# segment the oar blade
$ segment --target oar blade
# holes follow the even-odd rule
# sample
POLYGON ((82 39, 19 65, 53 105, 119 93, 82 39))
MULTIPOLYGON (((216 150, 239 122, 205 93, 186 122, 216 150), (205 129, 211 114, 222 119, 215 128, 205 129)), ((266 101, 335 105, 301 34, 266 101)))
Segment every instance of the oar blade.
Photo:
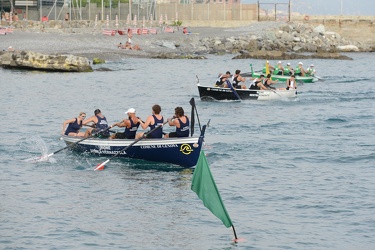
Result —
POLYGON ((98 164, 94 169, 94 171, 99 171, 104 170, 105 166, 105 164, 109 162, 109 159, 108 159, 102 163, 98 164))
POLYGON ((94 171, 100 171, 104 170, 105 166, 106 165, 100 164, 99 164, 95 167, 94 171))
POLYGON ((55 154, 53 153, 51 153, 47 155, 37 156, 39 157, 34 157, 23 160, 23 161, 28 162, 36 163, 40 162, 44 162, 49 161, 49 158, 53 155, 55 154))

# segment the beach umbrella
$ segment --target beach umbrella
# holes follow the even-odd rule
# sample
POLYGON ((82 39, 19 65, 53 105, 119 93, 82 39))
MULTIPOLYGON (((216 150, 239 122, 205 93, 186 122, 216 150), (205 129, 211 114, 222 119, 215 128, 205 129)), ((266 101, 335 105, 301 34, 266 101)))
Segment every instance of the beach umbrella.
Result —
POLYGON ((98 15, 96 15, 95 18, 95 28, 97 25, 98 19, 98 15))
POLYGON ((107 28, 109 28, 109 15, 107 15, 106 24, 107 28))
POLYGON ((176 11, 175 20, 176 24, 178 20, 178 12, 176 11))
POLYGON ((168 18, 166 13, 165 15, 165 22, 166 26, 168 22, 168 18))
POLYGON ((143 29, 145 27, 145 23, 146 21, 145 16, 143 16, 142 25, 143 29))
POLYGON ((137 15, 134 16, 133 25, 136 26, 137 26, 137 15))
POLYGON ((118 28, 119 24, 118 19, 118 15, 116 15, 115 22, 116 28, 118 28))

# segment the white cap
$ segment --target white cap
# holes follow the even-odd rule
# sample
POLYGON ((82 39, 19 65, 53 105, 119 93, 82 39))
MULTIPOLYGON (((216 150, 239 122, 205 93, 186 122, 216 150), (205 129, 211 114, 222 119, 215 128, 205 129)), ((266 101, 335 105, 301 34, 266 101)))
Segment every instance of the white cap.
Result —
POLYGON ((281 61, 278 61, 278 64, 281 64, 281 61))
POLYGON ((309 66, 314 67, 314 65, 312 64, 309 66))
POLYGON ((290 65, 290 63, 287 63, 287 65, 290 65))
POLYGON ((303 63, 301 62, 297 63, 303 65, 303 63))
POLYGON ((136 113, 136 112, 134 108, 132 108, 128 109, 125 113, 125 114, 132 113, 136 113))

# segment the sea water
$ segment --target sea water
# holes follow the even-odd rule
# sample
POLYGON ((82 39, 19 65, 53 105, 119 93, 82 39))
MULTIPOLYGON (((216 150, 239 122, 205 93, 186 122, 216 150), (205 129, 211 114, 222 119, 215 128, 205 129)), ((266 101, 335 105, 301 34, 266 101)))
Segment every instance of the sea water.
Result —
MULTIPOLYGON (((239 69, 244 73, 250 71, 249 64, 253 64, 255 70, 262 68, 266 60, 232 60, 230 56, 212 56, 205 60, 166 60, 125 58, 119 62, 108 62, 103 66, 113 70, 108 72, 98 71, 90 73, 50 73, 31 71, 0 69, 1 92, 0 193, 0 245, 2 249, 371 249, 375 248, 375 153, 374 118, 375 74, 371 67, 375 58, 374 53, 347 54, 355 60, 350 61, 324 60, 303 60, 305 67, 313 63, 322 82, 299 84, 297 99, 271 101, 205 102, 199 100, 196 83, 213 85, 218 74, 239 69), (93 167, 107 159, 64 150, 54 155, 47 161, 36 163, 25 160, 55 151, 66 146, 60 139, 63 120, 74 118, 83 110, 90 117, 98 107, 112 124, 123 119, 128 108, 136 108, 136 115, 144 119, 151 114, 152 105, 160 103, 164 117, 173 117, 175 106, 182 106, 190 116, 189 100, 193 97, 196 101, 199 123, 196 118, 196 135, 200 126, 210 121, 206 134, 204 149, 214 178, 238 236, 244 242, 232 243, 233 232, 209 211, 190 188, 193 169, 184 169, 168 164, 122 159, 112 159, 103 171, 93 171, 93 167)), ((296 65, 300 60, 292 60, 291 65, 296 65)), ((174 131, 167 126, 165 132, 174 131)))

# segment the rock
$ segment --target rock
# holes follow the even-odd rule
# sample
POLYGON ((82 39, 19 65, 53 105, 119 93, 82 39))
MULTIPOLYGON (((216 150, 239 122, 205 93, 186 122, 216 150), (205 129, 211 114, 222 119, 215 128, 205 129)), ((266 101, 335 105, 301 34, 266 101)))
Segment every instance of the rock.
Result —
POLYGON ((98 58, 93 58, 93 62, 94 66, 96 64, 101 64, 105 63, 105 60, 98 58))
POLYGON ((176 47, 174 43, 169 41, 163 41, 162 44, 162 46, 170 49, 176 49, 176 47))
POLYGON ((54 55, 47 55, 35 52, 29 51, 17 51, 13 52, 7 52, 3 53, 0 57, 0 66, 7 68, 18 68, 38 70, 52 71, 69 72, 91 72, 93 71, 87 58, 71 55, 64 55, 60 54, 54 55))
POLYGON ((337 46, 337 48, 339 51, 346 52, 358 52, 359 50, 357 46, 353 45, 345 45, 343 46, 337 46))
POLYGON ((348 60, 352 60, 352 58, 345 56, 341 55, 338 53, 318 53, 310 55, 304 55, 297 53, 286 53, 278 51, 261 51, 253 52, 241 51, 243 52, 239 55, 236 56, 232 59, 250 59, 248 58, 255 59, 284 60, 305 59, 312 59, 310 58, 319 59, 329 59, 348 60))
POLYGON ((313 29, 313 31, 318 33, 323 34, 325 33, 325 29, 324 25, 321 24, 317 26, 313 29))
POLYGON ((338 53, 318 53, 311 55, 310 59, 311 58, 326 59, 330 59, 347 60, 353 60, 353 59, 347 56, 342 55, 338 53))
POLYGON ((96 71, 114 71, 110 69, 105 67, 100 67, 102 68, 97 68, 96 71))

